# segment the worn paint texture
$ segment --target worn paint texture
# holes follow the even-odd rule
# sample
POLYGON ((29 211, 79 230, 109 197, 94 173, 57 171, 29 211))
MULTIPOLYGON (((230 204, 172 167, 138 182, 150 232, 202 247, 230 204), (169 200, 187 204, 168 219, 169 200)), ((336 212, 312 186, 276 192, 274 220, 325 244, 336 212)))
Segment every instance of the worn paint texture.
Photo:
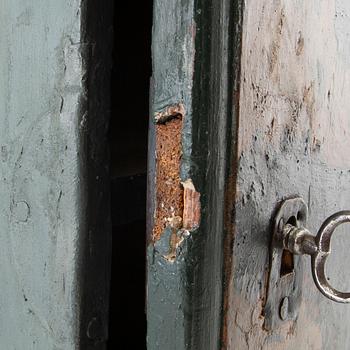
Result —
MULTIPOLYGON (((237 175, 236 194, 231 217, 233 228, 233 243, 231 273, 227 286, 226 331, 224 339, 225 349, 347 349, 350 343, 348 328, 350 311, 348 307, 329 301, 321 295, 313 284, 308 257, 301 257, 304 264, 301 305, 297 322, 288 322, 275 332, 266 332, 263 327, 267 277, 269 265, 269 245, 271 237, 271 218, 281 199, 294 195, 301 195, 309 206, 308 228, 315 232, 325 218, 336 211, 349 208, 350 159, 349 154, 350 110, 349 97, 350 3, 344 0, 324 1, 248 1, 244 2, 242 33, 242 45, 239 106, 236 158, 232 166, 237 175)), ((340 234, 330 269, 338 271, 330 277, 340 288, 349 289, 349 275, 344 263, 344 249, 350 241, 340 234)))
MULTIPOLYGON (((172 240, 170 245, 172 252, 182 241, 184 236, 194 229, 198 228, 200 221, 200 193, 196 191, 195 187, 191 178, 181 182, 180 175, 180 167, 182 159, 182 142, 183 120, 185 113, 182 104, 169 107, 164 111, 156 113, 155 140, 156 144, 155 157, 155 182, 156 186, 155 207, 155 215, 153 227, 153 241, 159 240, 167 227, 171 227, 173 231, 173 236, 179 237, 172 240)), ((174 255, 173 251, 170 255, 174 255)))
MULTIPOLYGON (((181 182, 191 179, 200 196, 200 224, 181 243, 173 259, 166 259, 172 242, 177 242, 172 226, 167 227, 158 241, 148 246, 148 345, 150 349, 347 349, 350 342, 347 326, 350 318, 350 309, 324 298, 313 285, 308 257, 303 257, 302 298, 296 322, 288 322, 272 333, 264 329, 264 305, 266 298, 272 216, 282 199, 295 195, 303 196, 309 207, 308 229, 315 231, 327 216, 341 209, 348 209, 349 160, 349 90, 350 7, 345 0, 319 1, 252 0, 215 2, 203 0, 194 2, 184 1, 175 6, 172 2, 155 1, 153 49, 153 81, 152 115, 182 102, 186 111, 182 129, 182 155, 180 167, 181 182)), ((343 289, 349 289, 344 246, 348 246, 349 240, 341 232, 333 242, 337 254, 330 257, 328 272, 333 283, 343 289)), ((156 144, 155 129, 150 128, 149 229, 152 233, 155 204, 156 161, 154 155, 156 144)))
POLYGON ((92 52, 92 45, 109 21, 108 16, 94 9, 101 16, 90 28, 89 21, 90 2, 77 0, 62 1, 40 0, 6 0, 1 2, 0 23, 1 32, 0 47, 0 143, 1 155, 0 172, 1 176, 0 189, 0 242, 1 246, 0 263, 1 288, 0 295, 0 348, 5 349, 52 349, 103 348, 106 335, 106 321, 108 290, 108 220, 102 219, 99 210, 106 211, 106 204, 96 210, 96 216, 88 219, 93 203, 108 203, 105 190, 106 170, 104 152, 97 142, 104 144, 106 101, 93 92, 89 82, 96 72, 94 84, 102 93, 106 93, 105 79, 109 65, 98 73, 94 68, 99 57, 106 53, 104 47, 97 45, 98 51, 92 52), (99 319, 95 332, 89 334, 88 327, 94 317, 99 319), (95 250, 104 249, 105 257, 97 264, 95 250), (86 308, 86 301, 95 315, 90 315, 86 308), (90 179, 90 175, 99 176, 100 182, 90 179), (94 292, 98 294, 99 301, 92 296, 94 292), (98 115, 101 121, 94 122, 98 115), (90 270, 90 264, 96 266, 90 270))
POLYGON ((154 5, 154 17, 152 53, 153 57, 153 68, 151 90, 151 115, 149 144, 148 223, 148 237, 149 235, 147 278, 147 317, 148 321, 147 342, 149 349, 184 349, 187 343, 186 336, 186 290, 184 284, 183 274, 186 267, 185 260, 189 237, 185 238, 181 230, 182 224, 184 192, 181 182, 190 178, 189 165, 183 160, 189 157, 191 150, 190 136, 192 107, 191 102, 193 71, 195 25, 193 17, 193 0, 185 1, 179 4, 170 0, 164 1, 155 0, 154 5))
POLYGON ((224 207, 227 148, 231 142, 230 133, 230 103, 228 99, 230 92, 229 78, 231 74, 230 49, 232 44, 229 38, 231 4, 230 0, 219 2, 186 0, 179 2, 156 0, 154 5, 152 94, 151 101, 151 121, 149 143, 148 210, 148 230, 149 234, 147 291, 148 349, 218 349, 221 342, 220 336, 222 301, 223 248, 224 234, 224 207), (168 127, 165 117, 172 114, 175 106, 183 105, 181 136, 181 153, 179 176, 182 192, 182 214, 168 224, 159 235, 157 240, 152 239, 152 233, 157 221, 156 207, 159 203, 157 189, 162 178, 157 173, 159 159, 156 150, 160 148, 156 119, 168 127))
POLYGON ((182 184, 184 191, 183 197, 184 207, 183 212, 182 227, 186 230, 193 230, 199 227, 201 214, 200 194, 201 193, 197 192, 191 179, 187 179, 186 181, 182 182, 182 184))

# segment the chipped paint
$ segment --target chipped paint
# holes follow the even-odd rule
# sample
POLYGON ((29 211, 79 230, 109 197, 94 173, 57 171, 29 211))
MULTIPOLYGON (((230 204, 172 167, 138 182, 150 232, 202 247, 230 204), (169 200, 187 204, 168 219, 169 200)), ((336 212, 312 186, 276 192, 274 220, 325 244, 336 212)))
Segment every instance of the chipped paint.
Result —
POLYGON ((181 145, 183 117, 184 109, 182 104, 168 107, 163 111, 155 114, 156 126, 156 199, 155 222, 153 230, 153 240, 156 241, 160 238, 166 227, 171 227, 172 233, 169 244, 170 248, 169 253, 165 257, 171 262, 176 256, 176 249, 182 242, 185 236, 191 231, 199 227, 200 219, 200 193, 196 191, 195 187, 192 180, 188 179, 182 182, 180 178, 180 168, 182 153, 182 143, 181 145))
POLYGON ((183 189, 180 178, 180 164, 182 153, 181 138, 182 134, 183 116, 180 112, 180 109, 176 107, 170 107, 161 113, 157 113, 155 119, 158 121, 156 125, 156 199, 155 218, 153 230, 153 240, 158 240, 164 230, 174 218, 183 216, 183 189))
POLYGON ((201 193, 197 192, 191 179, 188 179, 182 183, 184 190, 184 195, 183 202, 184 200, 183 219, 183 228, 189 231, 193 230, 199 226, 201 213, 200 212, 201 205, 200 202, 200 194, 201 193))
POLYGON ((159 112, 156 113, 154 118, 156 123, 164 123, 176 117, 181 118, 185 115, 184 105, 181 103, 178 104, 166 107, 163 111, 159 112))

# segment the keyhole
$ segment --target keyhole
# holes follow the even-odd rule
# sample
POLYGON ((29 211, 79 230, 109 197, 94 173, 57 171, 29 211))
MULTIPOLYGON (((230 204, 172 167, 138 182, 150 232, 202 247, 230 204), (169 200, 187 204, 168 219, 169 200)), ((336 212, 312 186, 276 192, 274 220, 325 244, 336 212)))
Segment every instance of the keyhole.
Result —
MULTIPOLYGON (((292 253, 287 250, 283 250, 281 258, 280 273, 280 277, 287 275, 293 272, 294 270, 294 258, 292 253)), ((291 216, 287 222, 287 224, 290 224, 294 226, 297 226, 297 219, 295 216, 291 216)))

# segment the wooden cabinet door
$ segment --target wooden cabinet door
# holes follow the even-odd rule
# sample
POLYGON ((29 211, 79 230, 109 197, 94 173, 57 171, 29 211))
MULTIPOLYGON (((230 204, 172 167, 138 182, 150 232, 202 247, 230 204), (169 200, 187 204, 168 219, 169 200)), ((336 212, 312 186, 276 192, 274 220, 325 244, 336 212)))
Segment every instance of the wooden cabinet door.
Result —
POLYGON ((108 221, 108 182, 105 151, 109 93, 109 72, 111 11, 109 1, 100 6, 95 1, 63 0, 2 0, 0 7, 0 154, 0 247, 0 348, 8 350, 23 349, 43 350, 54 349, 104 349, 107 336, 110 233, 108 221))
MULTIPOLYGON (((273 218, 283 199, 295 196, 303 197, 309 211, 307 227, 315 234, 325 218, 339 210, 349 209, 350 150, 350 63, 350 7, 347 1, 280 1, 263 0, 185 1, 179 2, 155 0, 154 12, 153 61, 154 65, 151 110, 149 178, 148 305, 148 344, 150 349, 345 349, 350 347, 349 331, 350 307, 330 301, 319 292, 312 279, 309 257, 301 256, 299 265, 292 268, 301 281, 297 288, 300 295, 296 318, 282 322, 273 329, 266 328, 266 301, 268 293, 273 218)), ((342 290, 350 289, 350 276, 347 272, 350 237, 345 228, 336 233, 326 271, 330 283, 342 290)))

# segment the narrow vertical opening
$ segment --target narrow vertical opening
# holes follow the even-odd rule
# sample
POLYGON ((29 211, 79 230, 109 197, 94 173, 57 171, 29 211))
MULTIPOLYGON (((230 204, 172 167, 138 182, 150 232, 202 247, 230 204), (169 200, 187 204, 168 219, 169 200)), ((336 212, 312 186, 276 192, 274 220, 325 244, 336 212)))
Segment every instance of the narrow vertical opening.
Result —
POLYGON ((280 275, 281 277, 288 274, 292 273, 294 269, 294 261, 293 254, 290 252, 286 250, 283 250, 281 260, 280 275))
POLYGON ((145 285, 146 207, 147 140, 149 112, 149 84, 151 73, 152 0, 144 0, 136 5, 132 2, 122 1, 114 1, 114 33, 113 66, 111 83, 112 105, 109 134, 110 155, 111 193, 111 212, 113 231, 112 265, 111 278, 108 349, 146 349, 145 285))
MULTIPOLYGON (((294 258, 292 253, 287 250, 283 250, 281 260, 280 271, 280 275, 281 277, 288 274, 292 273, 294 270, 294 258)), ((291 216, 287 222, 287 224, 290 224, 294 226, 297 226, 297 219, 295 216, 291 216)))

